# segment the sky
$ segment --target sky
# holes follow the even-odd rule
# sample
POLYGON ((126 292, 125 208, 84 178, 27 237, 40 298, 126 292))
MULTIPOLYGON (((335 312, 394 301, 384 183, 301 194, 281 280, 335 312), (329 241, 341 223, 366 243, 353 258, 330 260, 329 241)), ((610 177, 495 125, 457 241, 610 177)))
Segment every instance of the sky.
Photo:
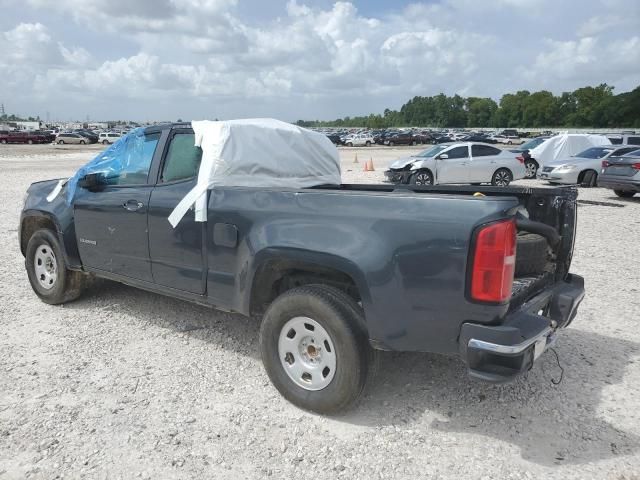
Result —
POLYGON ((384 108, 397 109, 415 95, 455 94, 498 98, 509 91, 547 89, 557 94, 583 86, 609 83, 619 93, 640 86, 640 2, 636 0, 433 0, 424 2, 369 0, 340 1, 316 0, 55 0, 0 0, 0 100, 8 113, 60 120, 158 120, 271 117, 287 121, 302 119, 327 119, 383 112, 384 108))

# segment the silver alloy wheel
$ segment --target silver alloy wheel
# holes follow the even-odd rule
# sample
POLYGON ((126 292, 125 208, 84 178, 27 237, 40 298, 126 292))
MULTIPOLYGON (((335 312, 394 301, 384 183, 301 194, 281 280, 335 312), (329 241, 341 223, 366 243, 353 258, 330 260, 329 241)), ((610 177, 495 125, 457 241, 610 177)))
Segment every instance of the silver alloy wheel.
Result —
POLYGON ((51 246, 42 243, 36 250, 34 257, 34 270, 36 278, 43 288, 48 290, 54 287, 57 280, 57 265, 55 255, 51 246))
POLYGON ((510 176, 508 172, 502 170, 497 172, 496 173, 494 177, 494 181, 497 186, 508 186, 510 182, 510 176))
POLYGON ((417 173, 415 177, 415 184, 418 185, 431 185, 432 179, 431 181, 431 176, 430 174, 426 172, 421 172, 423 173, 417 173))
POLYGON ((294 317, 285 324, 280 333, 278 343, 278 351, 282 366, 289 377, 293 382, 305 390, 316 391, 321 390, 328 386, 334 377, 336 369, 336 352, 331 338, 326 330, 316 321, 307 317, 294 317))
POLYGON ((525 174, 526 178, 534 178, 536 175, 537 169, 534 163, 532 162, 527 162, 525 166, 525 174))

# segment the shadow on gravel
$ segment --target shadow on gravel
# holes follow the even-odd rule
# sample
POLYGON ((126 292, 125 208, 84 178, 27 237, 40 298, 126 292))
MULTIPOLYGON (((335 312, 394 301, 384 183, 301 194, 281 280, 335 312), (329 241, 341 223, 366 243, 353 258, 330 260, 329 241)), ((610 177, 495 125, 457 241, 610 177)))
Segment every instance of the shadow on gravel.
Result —
POLYGON ((553 352, 547 351, 527 375, 513 383, 502 385, 493 385, 471 381, 467 376, 464 366, 457 358, 415 353, 383 353, 376 382, 357 410, 344 416, 340 420, 356 424, 371 426, 412 424, 422 416, 435 417, 430 427, 441 431, 463 433, 489 437, 519 447, 523 459, 547 466, 593 462, 621 455, 630 455, 640 450, 640 438, 625 432, 605 420, 607 410, 618 409, 612 399, 601 406, 602 391, 623 381, 626 368, 640 352, 639 345, 634 342, 568 328, 560 336, 556 350, 564 373, 561 382, 557 385, 561 372, 553 352))
POLYGON ((207 307, 149 292, 115 282, 100 279, 84 293, 80 299, 64 306, 70 309, 89 310, 93 313, 100 310, 111 313, 110 317, 119 322, 128 321, 117 317, 120 312, 156 327, 167 330, 169 334, 175 333, 186 334, 193 339, 213 343, 225 349, 260 360, 258 340, 259 334, 259 321, 242 315, 223 312, 207 307))
POLYGON ((639 204, 640 206, 640 193, 637 193, 634 197, 628 198, 623 198, 613 195, 606 198, 620 202, 632 204, 639 204))
MULTIPOLYGON (((486 436, 515 446, 520 450, 522 458, 543 465, 581 464, 634 453, 640 450, 640 439, 605 421, 607 410, 616 409, 612 399, 602 406, 603 390, 623 382, 626 368, 640 352, 640 345, 633 342, 569 328, 561 333, 556 347, 563 372, 561 383, 554 385, 562 376, 553 352, 547 351, 526 376, 510 384, 494 385, 472 381, 467 376, 464 366, 457 358, 433 354, 381 352, 378 375, 359 404, 351 411, 334 419, 341 422, 372 427, 395 425, 421 429, 419 433, 428 435, 429 430, 411 426, 432 418, 430 428, 442 431, 486 436)), ((112 313, 109 317, 121 323, 117 313, 124 313, 150 325, 168 330, 168 334, 188 334, 190 338, 212 343, 231 351, 259 359, 259 322, 243 316, 221 312, 107 281, 101 281, 81 299, 64 307, 95 312, 101 308, 112 313)))

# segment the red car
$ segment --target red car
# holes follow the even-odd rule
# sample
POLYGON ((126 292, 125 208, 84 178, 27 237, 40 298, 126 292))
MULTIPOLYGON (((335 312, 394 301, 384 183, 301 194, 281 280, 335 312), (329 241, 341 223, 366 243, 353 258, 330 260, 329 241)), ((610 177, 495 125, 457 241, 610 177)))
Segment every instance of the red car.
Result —
POLYGON ((39 133, 32 132, 16 131, 4 131, 0 133, 0 143, 4 144, 11 143, 21 143, 26 144, 45 143, 49 143, 52 141, 48 135, 39 133))

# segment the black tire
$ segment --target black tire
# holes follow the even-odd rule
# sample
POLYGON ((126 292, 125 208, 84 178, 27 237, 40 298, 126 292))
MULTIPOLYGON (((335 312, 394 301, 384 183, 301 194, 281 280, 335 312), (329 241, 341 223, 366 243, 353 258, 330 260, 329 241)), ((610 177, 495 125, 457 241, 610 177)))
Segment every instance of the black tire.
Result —
POLYGON ((27 143, 30 145, 34 144, 33 143, 33 140, 31 139, 29 139, 27 143))
POLYGON ((56 142, 60 145, 63 145, 65 143, 64 140, 59 140, 56 142))
POLYGON ((5 144, 7 144, 7 140, 6 139, 2 139, 0 142, 0 143, 5 144))
POLYGON ((366 141, 365 145, 366 147, 370 147, 371 146, 371 142, 370 141, 366 141))
POLYGON ((362 325, 363 321, 352 301, 348 301, 329 287, 311 285, 294 288, 279 296, 270 306, 264 316, 260 332, 260 341, 262 360, 268 375, 274 385, 285 398, 300 408, 326 414, 345 410, 356 401, 364 389, 369 375, 371 352, 366 332, 362 325), (280 359, 278 344, 281 331, 287 322, 296 317, 305 317, 312 318, 326 330, 334 346, 336 358, 336 368, 330 383, 320 390, 308 390, 293 382, 285 370, 280 359))
POLYGON ((492 186, 501 186, 505 187, 509 185, 513 179, 513 175, 511 171, 505 168, 500 168, 493 174, 491 182, 492 186))
POLYGON ((520 233, 517 235, 516 252, 515 276, 518 277, 539 275, 544 272, 548 258, 548 245, 546 239, 538 234, 528 233, 520 233))
POLYGON ((108 141, 107 140, 103 140, 102 144, 105 145, 109 144, 108 143, 108 141))
POLYGON ((536 178, 537 174, 537 171, 539 167, 537 163, 536 162, 531 160, 527 160, 526 162, 525 160, 525 178, 530 179, 536 178))
POLYGON ((393 141, 389 141, 389 144, 387 144, 391 147, 394 146, 394 142, 393 141))
POLYGON ((420 170, 412 175, 411 176, 409 182, 410 184, 420 186, 429 185, 433 185, 433 177, 432 173, 428 170, 424 169, 425 170, 420 170))
POLYGON ((412 147, 413 146, 417 145, 417 143, 414 139, 411 143, 412 147))
POLYGON ((25 254, 25 264, 29 280, 33 290, 42 301, 49 304, 58 304, 70 302, 78 298, 81 294, 87 282, 87 277, 81 272, 72 271, 67 269, 63 253, 58 240, 54 233, 50 230, 46 229, 41 229, 36 231, 31 237, 28 243, 25 254), (37 277, 36 270, 36 261, 35 257, 37 249, 43 246, 49 246, 53 252, 55 259, 55 282, 52 287, 48 289, 42 286, 37 277))
POLYGON ((632 191, 618 190, 614 190, 614 192, 618 197, 623 198, 631 198, 634 196, 636 192, 632 191))
POLYGON ((596 171, 592 170, 586 170, 579 175, 579 182, 581 187, 589 188, 597 186, 597 179, 598 175, 596 171))
POLYGON ((87 143, 83 140, 80 140, 79 144, 84 145, 87 143))

